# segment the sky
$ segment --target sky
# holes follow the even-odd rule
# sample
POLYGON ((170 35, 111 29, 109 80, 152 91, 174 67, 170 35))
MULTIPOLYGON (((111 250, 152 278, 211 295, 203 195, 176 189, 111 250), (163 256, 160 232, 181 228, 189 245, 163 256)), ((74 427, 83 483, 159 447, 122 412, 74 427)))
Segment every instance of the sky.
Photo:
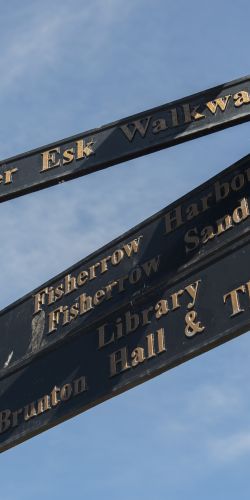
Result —
MULTIPOLYGON (((224 0, 197 1, 143 0, 44 0, 0 1, 0 160, 49 143, 250 74, 248 60, 250 3, 246 0, 239 0, 235 3, 224 0)), ((248 332, 233 341, 202 355, 80 415, 0 455, 1 500, 38 500, 46 498, 102 500, 153 500, 191 500, 248 499, 250 494, 249 472, 250 460, 250 394, 248 383, 250 372, 250 341, 248 332)), ((131 228, 250 152, 250 124, 245 124, 197 139, 0 205, 1 237, 0 309, 4 307, 131 228)))

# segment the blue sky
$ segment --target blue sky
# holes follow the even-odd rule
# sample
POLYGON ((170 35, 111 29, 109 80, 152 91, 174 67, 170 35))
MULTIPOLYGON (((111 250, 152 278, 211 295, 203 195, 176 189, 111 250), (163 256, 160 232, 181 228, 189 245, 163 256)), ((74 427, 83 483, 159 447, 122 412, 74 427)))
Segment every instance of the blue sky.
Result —
MULTIPOLYGON (((250 1, 239 0, 235 3, 224 0, 197 1, 99 0, 4 1, 0 0, 0 159, 5 158, 243 76, 250 73, 248 59, 250 1)), ((250 334, 245 335, 156 378, 2 454, 0 458, 1 500, 24 500, 50 498, 100 500, 135 500, 223 499, 249 499, 250 427, 250 395, 248 380, 250 372, 250 334)), ((250 124, 245 124, 178 146, 0 205, 1 240, 0 309, 7 305, 154 213, 248 153, 250 148, 250 124)))

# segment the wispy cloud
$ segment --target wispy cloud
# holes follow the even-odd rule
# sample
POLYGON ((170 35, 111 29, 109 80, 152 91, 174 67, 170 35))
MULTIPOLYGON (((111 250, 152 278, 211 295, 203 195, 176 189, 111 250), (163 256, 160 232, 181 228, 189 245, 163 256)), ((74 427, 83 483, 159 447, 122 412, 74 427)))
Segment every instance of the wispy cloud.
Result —
MULTIPOLYGON (((85 43, 84 48, 79 55, 78 63, 86 69, 86 77, 93 66, 97 72, 99 67, 95 65, 95 53, 103 49, 105 44, 111 36, 111 26, 122 13, 126 17, 132 6, 125 6, 121 0, 107 0, 103 2, 99 0, 95 0, 89 3, 73 2, 68 4, 57 2, 53 4, 45 2, 35 9, 30 8, 29 12, 19 21, 6 48, 1 47, 0 64, 4 70, 1 74, 0 87, 1 92, 5 91, 10 92, 12 84, 17 86, 21 77, 29 79, 37 72, 50 71, 60 71, 60 65, 70 66, 70 55, 69 42, 72 37, 76 37, 75 51, 78 53, 84 39, 85 43)), ((73 70, 78 71, 77 66, 73 70)))
POLYGON ((209 444, 210 453, 212 454, 217 461, 224 462, 229 462, 234 461, 239 459, 245 455, 250 455, 250 430, 245 430, 235 434, 220 438, 212 439, 209 444))
POLYGON ((39 68, 42 72, 44 65, 48 66, 52 65, 55 59, 55 44, 56 40, 59 36, 59 31, 63 24, 63 20, 59 17, 47 18, 46 23, 42 23, 36 16, 33 20, 28 30, 22 30, 21 33, 16 33, 11 42, 6 49, 1 51, 0 65, 6 69, 1 75, 0 88, 1 92, 11 92, 13 86, 18 86, 20 79, 24 76, 29 78, 31 74, 39 68))
POLYGON ((207 425, 214 424, 227 416, 227 417, 238 414, 244 403, 243 393, 236 387, 230 387, 224 384, 212 383, 206 384, 203 383, 193 391, 192 397, 188 402, 188 411, 190 415, 196 415, 199 413, 202 421, 207 423, 207 425))
MULTIPOLYGON (((106 1, 94 0, 88 3, 76 0, 69 3, 56 1, 51 4, 47 0, 35 6, 29 5, 24 14, 19 16, 9 39, 0 39, 1 48, 0 63, 2 69, 0 83, 0 109, 8 102, 8 113, 1 117, 0 126, 0 158, 4 159, 18 153, 53 141, 80 131, 102 125, 105 121, 106 102, 101 95, 100 80, 104 88, 107 83, 107 75, 112 82, 112 71, 108 69, 112 62, 108 50, 113 34, 120 24, 126 20, 133 7, 133 3, 111 0, 106 1), (103 110, 98 103, 100 98, 103 103, 103 110), (20 101, 26 110, 21 112, 20 101), (11 130, 11 144, 8 139, 11 130)), ((110 122, 112 117, 109 110, 110 122)))

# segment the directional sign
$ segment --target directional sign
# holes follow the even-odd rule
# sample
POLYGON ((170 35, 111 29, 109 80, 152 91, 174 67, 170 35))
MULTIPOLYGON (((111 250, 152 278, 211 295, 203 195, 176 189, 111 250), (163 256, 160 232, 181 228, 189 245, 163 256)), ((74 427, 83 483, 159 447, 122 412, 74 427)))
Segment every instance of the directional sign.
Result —
MULTIPOLYGON (((150 296, 134 304, 130 303, 92 328, 81 328, 77 334, 58 346, 33 359, 27 364, 9 372, 0 381, 0 450, 3 451, 59 423, 149 379, 248 330, 250 323, 250 276, 249 271, 250 241, 249 236, 245 241, 241 240, 219 252, 220 256, 205 264, 171 286, 161 285, 155 287, 150 296)), ((21 328, 15 332, 18 337, 22 335, 21 328)))
POLYGON ((250 120, 250 76, 243 78, 149 110, 93 130, 88 131, 0 162, 0 202, 96 171, 149 153, 244 122, 250 120))
POLYGON ((1 349, 0 354, 0 450, 4 450, 168 369, 246 331, 250 324, 250 278, 247 272, 250 255, 250 154, 207 182, 133 229, 0 312, 1 349))
POLYGON ((169 286, 187 275, 225 247, 229 247, 235 241, 250 233, 250 154, 244 158, 128 232, 60 274, 24 297, 0 312, 1 347, 0 352, 0 378, 10 370, 28 362, 34 357, 58 345, 81 330, 94 327, 97 322, 127 306, 143 299, 162 283, 169 286))

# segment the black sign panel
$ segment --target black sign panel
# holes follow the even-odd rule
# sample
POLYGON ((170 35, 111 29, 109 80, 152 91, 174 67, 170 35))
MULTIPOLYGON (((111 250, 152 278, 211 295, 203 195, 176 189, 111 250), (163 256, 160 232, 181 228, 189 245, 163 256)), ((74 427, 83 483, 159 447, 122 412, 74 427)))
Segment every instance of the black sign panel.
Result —
MULTIPOLYGON (((27 364, 6 374, 0 381, 1 406, 0 411, 0 449, 3 451, 95 405, 151 378, 246 331, 250 324, 250 286, 249 277, 250 241, 249 236, 228 247, 230 251, 222 250, 216 258, 171 286, 163 284, 154 287, 150 297, 143 297, 135 304, 129 303, 114 314, 101 321, 93 328, 81 328, 77 335, 41 356, 34 358, 27 364)), ((20 329, 16 334, 21 335, 20 329)))
POLYGON ((48 145, 0 162, 0 202, 102 169, 167 147, 241 123, 250 119, 250 76, 234 81, 135 115, 90 131, 48 145))
POLYGON ((0 377, 24 364, 29 363, 31 359, 60 344, 86 328, 94 328, 96 324, 130 304, 134 304, 150 295, 157 285, 171 286, 207 262, 225 248, 250 233, 250 154, 241 160, 141 224, 81 261, 0 312, 1 349, 0 354, 0 377))
POLYGON ((133 229, 0 312, 1 349, 0 354, 0 447, 2 451, 162 372, 249 329, 250 311, 250 285, 247 267, 250 255, 250 154, 240 161, 133 229))

